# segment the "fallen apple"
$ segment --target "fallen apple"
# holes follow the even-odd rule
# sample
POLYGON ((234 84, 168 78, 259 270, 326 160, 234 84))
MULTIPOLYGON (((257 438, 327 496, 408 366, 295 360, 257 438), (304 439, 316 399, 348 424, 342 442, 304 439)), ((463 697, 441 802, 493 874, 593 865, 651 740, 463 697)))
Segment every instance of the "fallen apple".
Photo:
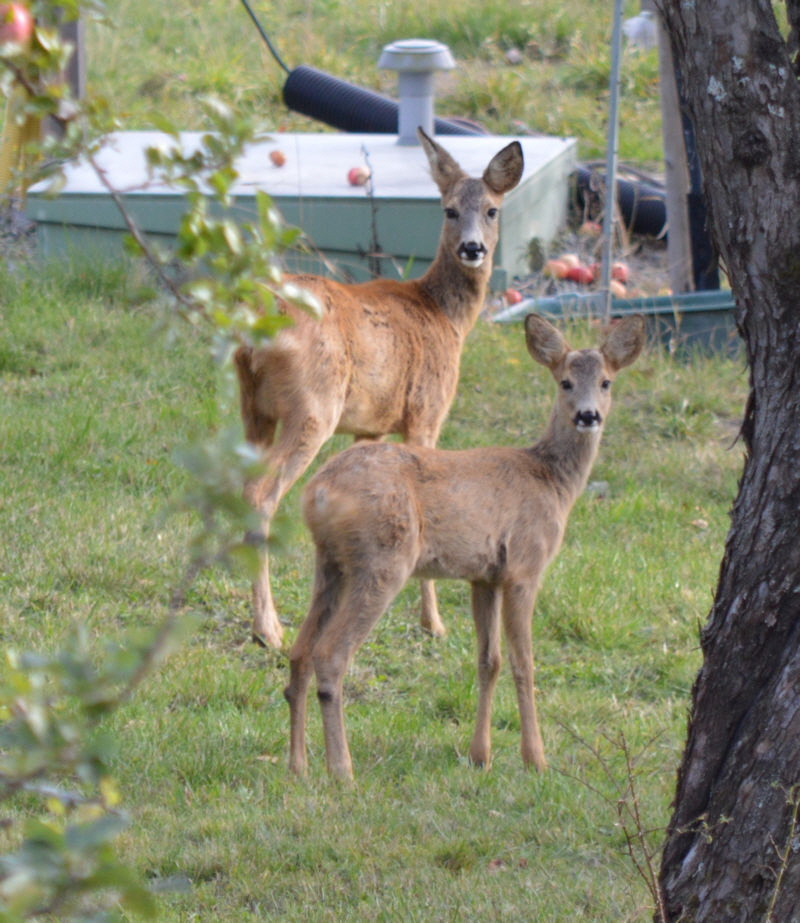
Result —
POLYGON ((620 280, 613 278, 609 281, 609 290, 614 298, 628 298, 628 293, 626 287, 620 280))
POLYGON ((545 263, 543 269, 543 275, 551 278, 560 279, 564 279, 569 268, 566 263, 559 259, 548 259, 545 263))
POLYGON ((566 264, 568 268, 574 268, 581 265, 581 261, 577 254, 573 253, 567 253, 557 257, 560 261, 566 264))
POLYGON ((623 262, 614 262, 612 265, 611 274, 612 278, 623 283, 627 283, 629 276, 629 267, 623 262))
POLYGON ((370 170, 364 166, 355 166, 348 171, 347 178, 350 185, 357 186, 362 186, 366 184, 370 177, 370 170))
POLYGON ((582 264, 569 267, 565 278, 570 281, 583 285, 590 285, 594 280, 594 274, 590 267, 582 264))
POLYGON ((269 152, 269 157, 270 161, 277 167, 281 167, 285 164, 286 160, 286 156, 280 149, 275 149, 269 152))
POLYGON ((15 43, 23 46, 30 41, 34 30, 34 21, 29 9, 22 3, 5 3, 0 5, 0 44, 15 43))
POLYGON ((505 290, 504 295, 505 302, 510 305, 519 303, 524 299, 521 293, 514 289, 510 288, 505 290))
POLYGON ((597 221, 587 220, 582 223, 578 229, 578 234, 582 236, 593 237, 599 236, 602 232, 602 227, 597 221))

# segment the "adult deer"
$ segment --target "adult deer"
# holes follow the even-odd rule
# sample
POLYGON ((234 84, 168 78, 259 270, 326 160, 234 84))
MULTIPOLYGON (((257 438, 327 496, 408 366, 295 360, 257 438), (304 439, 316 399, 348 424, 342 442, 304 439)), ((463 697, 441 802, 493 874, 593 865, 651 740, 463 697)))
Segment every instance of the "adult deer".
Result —
MULTIPOLYGON (((483 305, 498 237, 498 211, 504 195, 518 184, 524 167, 520 143, 512 142, 492 158, 480 179, 470 178, 439 144, 419 129, 419 137, 441 195, 445 218, 435 259, 423 277, 413 281, 378 280, 348 285, 313 275, 295 276, 296 284, 317 296, 324 312, 319 320, 284 305, 294 323, 263 347, 240 347, 235 356, 246 439, 263 449, 266 473, 247 487, 247 495, 261 515, 265 535, 280 500, 334 433, 350 433, 358 439, 376 439, 396 432, 409 444, 433 446, 456 392, 462 346, 483 305)), ((270 591, 268 558, 265 554, 260 575, 254 585, 253 638, 279 648, 283 633, 270 591)), ((421 625, 433 635, 444 634, 432 582, 422 583, 421 625)))
POLYGON ((490 711, 501 660, 500 624, 505 631, 520 713, 522 758, 525 764, 544 770, 546 761, 535 708, 531 633, 533 606, 542 574, 560 547, 571 508, 584 487, 596 456, 611 401, 610 386, 617 372, 635 360, 645 340, 642 316, 630 316, 612 325, 599 349, 572 350, 556 327, 535 314, 525 320, 526 343, 532 358, 549 368, 560 388, 544 436, 530 448, 499 447, 449 451, 392 444, 354 445, 328 462, 306 486, 303 510, 317 549, 311 606, 290 653, 290 681, 285 691, 291 719, 290 769, 300 775, 306 772, 305 722, 308 687, 315 672, 322 714, 328 771, 336 777, 352 778, 352 764, 344 727, 342 678, 355 652, 409 577, 466 579, 471 582, 473 617, 477 634, 479 694, 476 726, 469 752, 472 763, 487 766, 490 759, 490 711))

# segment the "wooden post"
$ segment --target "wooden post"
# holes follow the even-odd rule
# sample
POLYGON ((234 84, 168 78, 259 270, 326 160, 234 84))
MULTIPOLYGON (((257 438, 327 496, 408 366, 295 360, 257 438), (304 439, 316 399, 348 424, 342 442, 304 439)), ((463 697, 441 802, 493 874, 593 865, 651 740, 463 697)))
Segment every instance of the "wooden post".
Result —
POLYGON ((7 101, 3 129, 0 139, 0 204, 4 205, 25 195, 25 173, 30 165, 29 147, 40 138, 40 120, 34 116, 21 114, 28 101, 28 91, 23 87, 18 85, 13 87, 7 101))
POLYGON ((694 281, 691 240, 688 211, 689 181, 681 111, 669 38, 660 16, 650 0, 644 0, 642 7, 652 11, 658 25, 659 49, 659 72, 665 176, 668 235, 667 241, 668 271, 671 290, 676 294, 694 290, 694 281))
MULTIPOLYGON (((85 31, 83 17, 77 19, 59 23, 59 37, 61 41, 70 43, 73 47, 73 52, 63 73, 63 78, 68 85, 73 99, 80 100, 85 96, 86 88, 85 31)), ((45 120, 44 131, 59 138, 62 133, 61 126, 54 120, 49 118, 45 120)))
POLYGON ((61 40, 70 42, 74 47, 74 51, 68 63, 65 75, 73 97, 77 100, 81 99, 85 96, 86 86, 85 30, 83 17, 81 16, 76 20, 61 24, 60 31, 61 40))

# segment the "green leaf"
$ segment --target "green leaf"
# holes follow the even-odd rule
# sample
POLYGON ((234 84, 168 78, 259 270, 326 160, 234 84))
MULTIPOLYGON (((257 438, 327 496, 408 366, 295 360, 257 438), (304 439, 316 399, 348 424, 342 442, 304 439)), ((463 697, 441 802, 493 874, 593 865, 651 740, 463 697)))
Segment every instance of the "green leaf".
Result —
POLYGON ((112 840, 131 825, 129 819, 120 813, 107 813, 96 820, 87 823, 68 825, 65 834, 65 845, 70 850, 82 852, 96 849, 112 840))
POLYGON ((242 238, 238 227, 233 221, 227 220, 222 223, 222 231, 224 238, 231 253, 238 255, 242 252, 242 238))
POLYGON ((258 339, 271 338, 275 336, 280 330, 292 325, 292 319, 286 315, 271 314, 267 313, 259 316, 249 327, 250 332, 258 339))
POLYGON ((243 572, 243 574, 253 580, 258 576, 261 568, 261 556, 259 549, 250 544, 240 542, 229 547, 227 553, 227 558, 234 568, 243 572))
POLYGON ((321 302, 313 293, 298 286, 293 283, 286 283, 282 289, 283 297, 290 301, 317 319, 321 317, 323 313, 323 308, 321 302))
MULTIPOLYGON (((179 130, 172 121, 160 112, 152 110, 149 114, 149 119, 152 124, 153 128, 166 134, 178 141, 180 136, 179 130)), ((147 148, 145 153, 149 154, 152 148, 147 148)))

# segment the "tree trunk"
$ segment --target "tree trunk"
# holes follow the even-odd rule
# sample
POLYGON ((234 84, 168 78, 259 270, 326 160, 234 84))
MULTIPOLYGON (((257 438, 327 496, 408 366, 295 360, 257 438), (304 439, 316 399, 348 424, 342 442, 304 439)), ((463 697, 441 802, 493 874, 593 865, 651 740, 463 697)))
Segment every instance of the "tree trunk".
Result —
MULTIPOLYGON (((769 0, 659 0, 680 72, 701 158, 712 234, 731 282, 751 375, 751 388, 742 431, 746 456, 712 610, 702 636, 703 665, 694 686, 686 747, 678 775, 676 797, 663 855, 660 879, 668 920, 744 923, 800 921, 800 471, 800 89, 788 45, 779 28, 769 0)), ((789 23, 798 23, 798 0, 787 0, 789 23)))

